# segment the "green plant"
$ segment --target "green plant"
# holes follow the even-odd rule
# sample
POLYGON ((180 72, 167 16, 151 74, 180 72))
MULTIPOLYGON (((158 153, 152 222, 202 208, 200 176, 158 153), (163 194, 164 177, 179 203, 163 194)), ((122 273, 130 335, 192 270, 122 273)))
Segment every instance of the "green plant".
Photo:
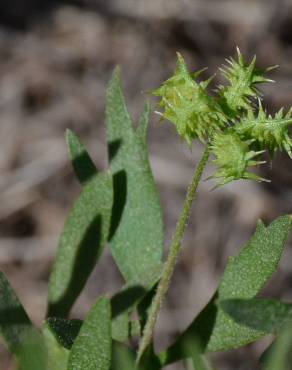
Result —
POLYGON ((277 150, 284 150, 291 156, 292 144, 287 127, 292 123, 291 112, 284 114, 282 109, 273 118, 263 110, 257 84, 271 81, 263 77, 266 71, 255 67, 255 57, 249 65, 238 50, 237 60, 228 60, 229 66, 221 70, 227 81, 226 85, 218 87, 215 95, 210 95, 208 89, 212 79, 198 82, 201 72, 190 74, 182 57, 178 54, 178 62, 175 74, 152 93, 160 98, 161 116, 174 124, 178 132, 189 145, 197 138, 206 146, 196 168, 179 218, 166 261, 162 262, 163 240, 163 225, 159 200, 149 163, 146 138, 150 108, 147 103, 136 129, 130 119, 120 84, 119 70, 115 71, 108 88, 106 117, 108 150, 110 167, 107 172, 98 172, 87 151, 73 132, 67 131, 66 140, 75 173, 82 186, 81 194, 72 207, 62 232, 49 284, 48 315, 41 330, 35 328, 3 273, 0 274, 0 332, 7 346, 17 359, 20 370, 159 370, 171 363, 188 358, 192 359, 194 370, 207 370, 206 352, 225 351, 248 344, 271 332, 277 338, 262 358, 263 370, 287 370, 292 343, 292 337, 286 326, 291 327, 292 304, 255 298, 277 268, 291 225, 291 216, 281 216, 268 226, 259 221, 254 234, 237 257, 230 257, 216 292, 208 304, 171 346, 160 353, 156 353, 153 344, 154 327, 171 279, 189 217, 192 203, 205 166, 212 154, 217 170, 212 178, 218 181, 217 187, 238 179, 266 181, 251 170, 265 162, 260 158, 266 150, 271 158, 277 150), (121 291, 111 297, 107 296, 98 297, 83 322, 68 318, 71 308, 100 257, 107 241, 116 264, 124 277, 125 284, 121 291), (130 338, 136 338, 140 343, 137 351, 130 346, 130 338), (132 319, 135 311, 138 319, 132 319))

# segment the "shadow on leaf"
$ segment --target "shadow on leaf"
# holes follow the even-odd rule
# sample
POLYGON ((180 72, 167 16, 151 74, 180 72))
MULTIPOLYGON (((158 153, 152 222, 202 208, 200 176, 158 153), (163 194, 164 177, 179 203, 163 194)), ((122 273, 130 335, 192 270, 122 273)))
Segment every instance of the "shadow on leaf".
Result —
POLYGON ((102 223, 101 216, 97 215, 93 220, 87 230, 79 246, 76 256, 74 266, 72 270, 70 283, 69 283, 65 293, 63 295, 58 301, 50 305, 48 311, 48 316, 55 316, 66 317, 71 307, 83 288, 96 263, 96 261, 102 249, 101 242, 101 235, 102 223))

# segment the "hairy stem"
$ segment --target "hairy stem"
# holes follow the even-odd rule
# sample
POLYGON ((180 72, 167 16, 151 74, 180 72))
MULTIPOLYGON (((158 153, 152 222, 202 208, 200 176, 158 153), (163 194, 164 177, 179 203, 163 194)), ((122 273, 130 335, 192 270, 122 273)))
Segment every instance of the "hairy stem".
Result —
POLYGON ((143 333, 138 351, 137 362, 139 362, 144 352, 152 340, 155 324, 165 296, 170 284, 171 279, 180 249, 182 241, 189 218, 191 209, 192 203, 195 198, 197 188, 203 172, 209 158, 210 149, 208 144, 207 145, 199 162, 194 173, 192 180, 187 190, 187 193, 180 216, 177 223, 175 232, 170 247, 168 256, 163 268, 162 276, 158 285, 156 293, 151 304, 149 315, 143 333))

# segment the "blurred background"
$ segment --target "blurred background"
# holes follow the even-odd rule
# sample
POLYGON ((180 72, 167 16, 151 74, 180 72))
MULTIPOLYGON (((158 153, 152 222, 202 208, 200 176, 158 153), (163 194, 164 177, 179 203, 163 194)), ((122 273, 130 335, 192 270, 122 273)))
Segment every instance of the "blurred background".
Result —
MULTIPOLYGON (((121 64, 124 87, 132 117, 137 120, 149 91, 157 86, 173 72, 176 60, 176 50, 183 54, 192 70, 209 67, 206 76, 214 74, 227 56, 234 55, 237 44, 248 59, 257 54, 258 65, 262 67, 279 64, 279 68, 272 72, 270 77, 278 82, 263 87, 266 108, 273 113, 281 107, 292 105, 292 0, 286 0, 74 0, 1 0, 0 10, 0 269, 5 272, 35 323, 40 326, 46 310, 47 283, 60 232, 71 204, 81 191, 69 163, 64 140, 64 129, 71 128, 78 134, 101 170, 107 166, 104 123, 105 89, 114 67, 121 64)), ((258 217, 268 222, 279 215, 292 212, 292 161, 284 154, 275 156, 272 167, 263 167, 261 174, 273 180, 270 185, 239 181, 212 192, 213 183, 209 181, 201 184, 182 252, 167 300, 159 320, 157 334, 157 348, 162 349, 187 325, 206 303, 214 291, 229 255, 236 254, 254 230, 258 217)), ((192 172, 202 148, 196 143, 191 151, 180 141, 170 124, 161 124, 158 117, 152 114, 149 136, 150 158, 160 192, 164 215, 167 247, 174 228, 192 172)), ((106 251, 74 308, 71 316, 82 318, 98 294, 108 291, 114 294, 123 282, 108 252, 106 251)), ((257 344, 222 355, 211 355, 212 360, 217 370, 255 370, 257 358, 269 341, 265 340, 257 344)), ((263 292, 264 296, 292 300, 292 252, 291 243, 286 249, 278 271, 263 292)), ((0 370, 14 369, 11 359, 4 346, 0 346, 0 370)), ((207 170, 205 178, 214 171, 211 165, 207 170)), ((180 364, 167 369, 181 370, 180 364)), ((220 76, 215 76, 215 82, 220 82, 220 76)))

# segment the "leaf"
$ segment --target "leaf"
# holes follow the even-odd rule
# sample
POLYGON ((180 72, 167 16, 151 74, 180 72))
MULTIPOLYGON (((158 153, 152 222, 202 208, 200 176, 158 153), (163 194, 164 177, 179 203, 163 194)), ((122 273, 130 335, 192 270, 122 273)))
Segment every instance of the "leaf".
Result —
POLYGON ((41 334, 33 325, 20 302, 5 276, 1 271, 0 274, 0 333, 4 340, 10 352, 14 354, 19 362, 22 370, 32 370, 47 369, 47 351, 41 334))
POLYGON ((292 358, 292 336, 291 334, 292 330, 292 326, 290 322, 287 326, 283 327, 281 331, 269 351, 267 355, 267 359, 265 361, 266 365, 264 366, 264 370, 287 370, 291 368, 292 358))
POLYGON ((161 368, 159 362, 157 362, 157 358, 151 350, 148 356, 147 361, 144 365, 140 363, 137 368, 136 361, 136 353, 131 348, 124 344, 114 341, 112 349, 112 359, 111 370, 160 370, 161 368))
MULTIPOLYGON (((259 292, 270 278, 278 266, 291 225, 291 216, 284 216, 279 218, 266 228, 262 222, 259 222, 256 232, 248 244, 242 251, 238 257, 232 258, 228 263, 218 290, 218 299, 221 300, 233 298, 252 298, 259 292)), ((252 329, 244 328, 240 325, 238 325, 219 308, 214 329, 207 347, 207 351, 215 351, 234 348, 242 346, 255 340, 262 336, 262 332, 257 332, 252 329)))
MULTIPOLYGON (((134 306, 145 293, 145 289, 139 286, 126 286, 111 298, 112 322, 112 339, 122 342, 128 340, 131 333, 131 324, 129 321, 129 316, 132 311, 134 306)), ((66 319, 53 317, 47 319, 46 323, 54 335, 59 344, 70 350, 80 330, 83 321, 76 319, 66 319)))
POLYGON ((133 320, 129 322, 130 326, 130 338, 137 337, 139 337, 141 333, 141 326, 139 320, 133 320))
POLYGON ((274 334, 279 333, 279 337, 268 349, 264 354, 262 361, 267 364, 267 369, 273 370, 286 369, 288 350, 292 348, 292 338, 291 334, 292 324, 292 304, 285 303, 277 300, 253 298, 254 299, 234 299, 222 301, 220 304, 221 308, 237 322, 241 325, 261 331, 266 334, 270 333, 274 334), (288 327, 291 332, 286 331, 288 327))
POLYGON ((66 134, 66 140, 70 158, 76 175, 81 184, 84 185, 94 176, 95 176, 98 172, 94 163, 88 154, 86 149, 82 143, 79 140, 76 134, 71 131, 72 130, 67 129, 66 134))
POLYGON ((196 354, 193 354, 192 359, 193 365, 195 370, 209 370, 209 369, 205 363, 204 359, 202 354, 198 353, 194 353, 196 354))
POLYGON ((130 326, 129 317, 135 306, 141 299, 145 294, 145 290, 142 286, 136 285, 129 285, 124 287, 121 291, 114 295, 111 300, 112 312, 112 338, 118 341, 125 342, 130 336, 130 326))
POLYGON ((111 170, 113 174, 114 194, 114 202, 110 238, 111 251, 116 262, 125 279, 129 283, 138 283, 145 282, 147 286, 153 286, 161 272, 161 262, 163 247, 163 228, 160 204, 149 162, 146 141, 146 130, 150 106, 146 106, 138 127, 135 131, 128 113, 124 97, 121 89, 119 71, 116 69, 107 91, 107 106, 106 115, 108 150, 111 170), (147 273, 148 280, 144 280, 147 273))
POLYGON ((129 339, 130 335, 130 324, 129 320, 130 320, 129 314, 128 312, 124 312, 115 318, 112 322, 112 339, 113 339, 119 342, 125 342, 129 339))
POLYGON ((158 283, 157 285, 156 283, 147 293, 139 303, 137 307, 137 311, 139 319, 140 327, 140 334, 142 334, 149 316, 149 312, 151 307, 151 304, 156 292, 158 283))
POLYGON ((211 370, 207 363, 205 358, 201 351, 200 344, 200 342, 199 341, 197 347, 190 343, 191 345, 191 346, 187 351, 187 353, 191 353, 192 354, 191 359, 192 357, 192 362, 195 370, 211 370))
POLYGON ((102 173, 93 177, 84 187, 79 197, 73 206, 70 212, 61 235, 56 258, 54 263, 49 285, 49 304, 48 315, 65 317, 76 299, 82 290, 100 255, 104 247, 109 231, 113 194, 111 177, 108 173, 102 174, 102 173))
POLYGON ((218 305, 219 301, 236 298, 240 298, 244 299, 253 298, 262 288, 270 278, 277 267, 291 226, 291 216, 281 216, 267 227, 260 221, 254 234, 250 240, 237 257, 230 258, 216 293, 208 304, 198 316, 180 336, 175 343, 164 352, 160 354, 161 363, 166 364, 174 362, 186 356, 183 353, 183 349, 187 343, 194 341, 195 345, 200 341, 201 351, 221 351, 239 347, 256 340, 262 336, 263 332, 240 325, 233 321, 218 305))
POLYGON ((82 321, 77 319, 73 319, 69 320, 70 319, 56 318, 48 318, 46 321, 46 325, 54 335, 56 339, 60 345, 67 349, 71 349, 72 346, 79 332, 82 325, 82 321))
POLYGON ((185 354, 186 358, 187 356, 188 358, 191 353, 191 359, 193 366, 194 370, 211 370, 209 366, 208 364, 207 366, 206 360, 203 355, 201 349, 201 344, 199 338, 196 343, 194 340, 188 344, 187 343, 185 347, 183 350, 185 354))
POLYGON ((66 370, 69 356, 69 351, 62 346, 57 340, 55 336, 50 327, 46 324, 45 324, 43 328, 43 333, 48 353, 48 365, 47 370, 66 370))
POLYGON ((292 304, 286 303, 272 299, 266 299, 255 298, 251 299, 233 299, 221 301, 220 306, 232 319, 241 325, 267 333, 273 333, 282 328, 282 326, 287 324, 292 321, 292 304))
POLYGON ((111 308, 109 299, 105 297, 100 297, 95 304, 94 304, 86 318, 74 343, 71 350, 69 359, 68 370, 109 370, 111 363, 111 349, 112 345, 111 334, 111 308))
POLYGON ((141 358, 139 359, 138 368, 137 370, 150 370, 148 369, 155 370, 160 370, 162 367, 160 361, 158 357, 155 353, 154 350, 153 343, 151 343, 143 353, 141 358))
POLYGON ((135 352, 127 346, 124 344, 116 342, 113 342, 112 355, 111 367, 109 368, 112 370, 136 370, 135 356, 135 352))
POLYGON ((282 302, 278 300, 254 298, 252 299, 233 299, 220 302, 220 305, 223 310, 237 322, 242 325, 267 333, 273 333, 280 330, 283 326, 292 322, 292 304, 282 302))
POLYGON ((217 307, 215 303, 218 293, 215 294, 210 301, 198 316, 194 320, 191 324, 178 338, 171 346, 164 351, 159 354, 160 363, 165 366, 167 365, 185 358, 192 358, 194 354, 196 355, 199 353, 204 353, 214 326, 217 313, 217 307))

